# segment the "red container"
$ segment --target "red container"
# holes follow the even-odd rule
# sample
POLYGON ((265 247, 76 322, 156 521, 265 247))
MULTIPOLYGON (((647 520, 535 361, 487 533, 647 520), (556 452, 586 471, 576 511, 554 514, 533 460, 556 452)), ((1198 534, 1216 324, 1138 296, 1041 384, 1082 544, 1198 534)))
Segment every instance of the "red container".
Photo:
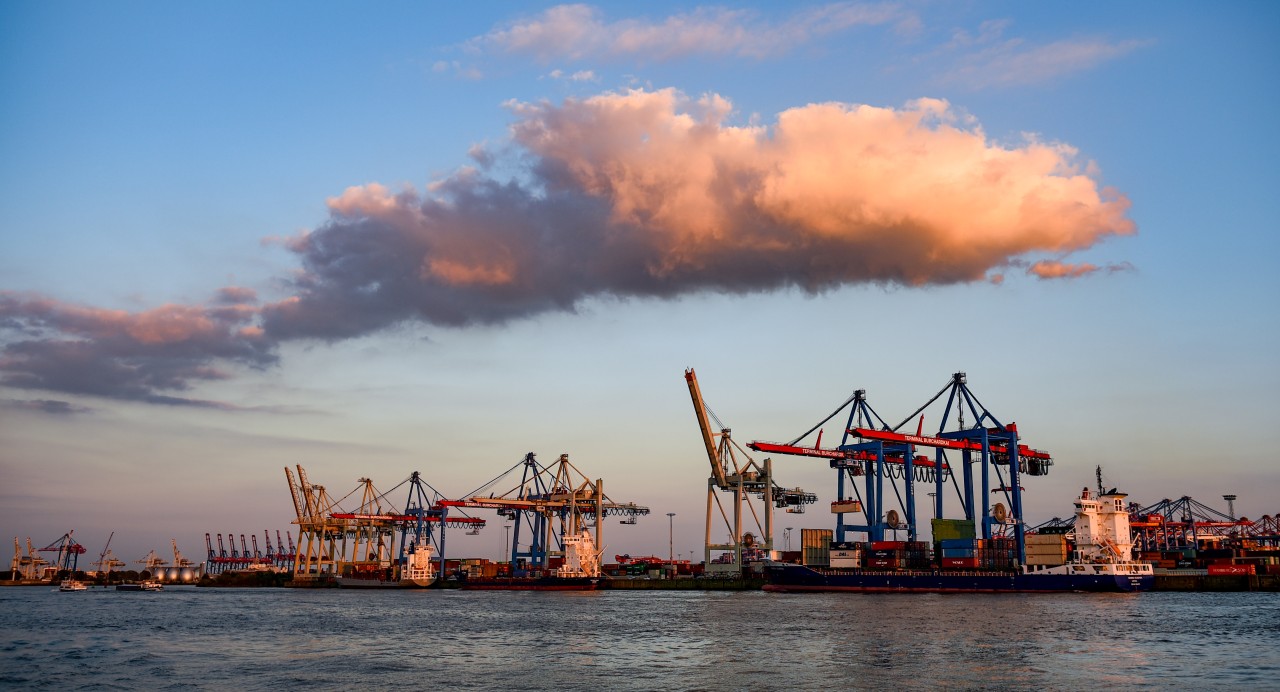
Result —
POLYGON ((871 550, 896 550, 901 549, 905 546, 905 542, 899 541, 875 541, 871 543, 871 550))
POLYGON ((1254 565, 1213 564, 1209 564, 1207 568, 1209 575, 1252 575, 1256 572, 1254 565))
POLYGON ((968 569, 977 568, 978 564, 978 558, 974 557, 943 557, 941 560, 941 566, 944 568, 964 568, 968 569))
POLYGON ((894 568, 898 567, 898 560, 895 558, 878 558, 873 557, 866 559, 867 567, 879 569, 894 568))

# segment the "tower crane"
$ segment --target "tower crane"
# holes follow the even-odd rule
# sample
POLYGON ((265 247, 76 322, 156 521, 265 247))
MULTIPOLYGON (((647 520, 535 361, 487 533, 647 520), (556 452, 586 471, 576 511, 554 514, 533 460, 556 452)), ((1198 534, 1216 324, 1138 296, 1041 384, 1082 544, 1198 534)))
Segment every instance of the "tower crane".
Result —
POLYGON ((99 575, 105 574, 105 581, 109 581, 111 572, 115 567, 124 567, 127 563, 117 558, 112 553, 110 549, 110 543, 114 536, 114 531, 112 531, 97 562, 93 563, 94 566, 98 567, 99 575))
POLYGON ((773 479, 771 459, 765 458, 762 464, 755 461, 732 439, 731 429, 719 423, 719 433, 713 432, 709 418, 714 416, 705 403, 693 367, 684 372, 711 471, 708 481, 706 527, 704 550, 705 567, 708 572, 740 573, 745 557, 753 550, 772 551, 774 546, 773 533, 773 507, 787 507, 789 512, 802 512, 805 505, 816 503, 816 496, 799 488, 785 489, 778 486, 773 479), (713 543, 713 527, 716 510, 728 530, 729 542, 713 543), (744 507, 754 521, 761 538, 758 542, 754 533, 744 532, 744 507), (720 492, 733 494, 731 521, 720 499, 720 492), (759 510, 751 500, 752 495, 763 500, 759 510), (712 551, 719 553, 713 560, 712 551))

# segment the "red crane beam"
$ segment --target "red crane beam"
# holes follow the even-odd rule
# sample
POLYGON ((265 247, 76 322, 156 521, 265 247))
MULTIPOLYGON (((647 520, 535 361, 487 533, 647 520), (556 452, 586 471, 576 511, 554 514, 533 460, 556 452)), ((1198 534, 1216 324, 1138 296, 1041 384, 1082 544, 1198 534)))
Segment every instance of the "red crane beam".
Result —
MULTIPOLYGON (((905 434, 895 432, 862 428, 852 428, 847 432, 864 439, 949 449, 981 451, 982 447, 980 443, 969 440, 905 434)), ((1016 449, 1020 458, 1034 458, 1047 460, 1051 459, 1049 453, 1019 444, 1016 449)), ((988 448, 992 453, 1008 454, 1008 446, 989 443, 988 448)))
MULTIPOLYGON (((393 522, 418 522, 419 517, 412 515, 382 515, 347 513, 336 513, 329 516, 336 519, 361 520, 377 520, 393 522)), ((448 517, 447 522, 451 524, 473 524, 484 525, 487 521, 481 518, 467 517, 448 517)), ((440 522, 440 517, 426 516, 421 520, 428 522, 440 522)))
MULTIPOLYGON (((876 462, 876 455, 870 452, 797 446, 756 441, 747 445, 750 449, 763 453, 773 453, 832 459, 845 459, 876 462)), ((917 466, 936 467, 936 462, 923 456, 918 455, 913 458, 913 464, 917 466)), ((886 455, 885 463, 903 464, 904 460, 902 455, 886 455)), ((948 465, 944 463, 941 468, 948 469, 948 465)))

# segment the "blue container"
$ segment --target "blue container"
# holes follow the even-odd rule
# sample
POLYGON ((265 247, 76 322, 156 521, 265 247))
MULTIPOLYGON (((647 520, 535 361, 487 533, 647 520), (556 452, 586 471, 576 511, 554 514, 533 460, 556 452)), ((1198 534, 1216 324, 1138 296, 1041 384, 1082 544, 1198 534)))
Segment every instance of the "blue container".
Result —
POLYGON ((945 539, 940 542, 940 547, 945 550, 949 548, 958 549, 969 549, 971 550, 977 547, 976 541, 973 539, 945 539))
POLYGON ((973 548, 968 549, 956 548, 942 548, 942 557, 969 558, 976 557, 976 552, 973 548))

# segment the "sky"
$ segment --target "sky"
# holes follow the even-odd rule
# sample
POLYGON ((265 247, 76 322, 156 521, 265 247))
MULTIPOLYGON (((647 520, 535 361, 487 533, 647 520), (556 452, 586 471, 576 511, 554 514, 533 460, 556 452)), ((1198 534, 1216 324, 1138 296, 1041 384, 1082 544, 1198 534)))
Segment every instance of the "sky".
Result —
MULTIPOLYGON (((1249 517, 1280 513, 1277 343, 1280 339, 1279 200, 1280 10, 1274 3, 921 3, 666 3, 437 5, 417 3, 5 3, 0 10, 0 534, 44 546, 71 529, 94 557, 106 545, 130 563, 176 539, 186 557, 203 558, 203 534, 289 531, 293 512, 282 468, 297 465, 338 497, 366 477, 388 490, 416 471, 449 498, 480 487, 534 451, 547 464, 565 452, 615 500, 652 508, 637 526, 608 525, 605 553, 660 554, 702 552, 708 466, 682 373, 696 367, 705 400, 738 440, 789 440, 812 427, 857 388, 893 424, 908 416, 960 371, 991 412, 1056 459, 1050 475, 1025 482, 1028 522, 1063 516, 1096 469, 1142 505, 1186 495, 1249 517)), ((777 514, 779 529, 831 528, 836 476, 821 460, 773 458, 778 483, 819 494, 806 514, 777 514)), ((479 510, 491 523, 478 537, 451 533, 450 554, 497 558, 504 540, 499 518, 479 510)))

